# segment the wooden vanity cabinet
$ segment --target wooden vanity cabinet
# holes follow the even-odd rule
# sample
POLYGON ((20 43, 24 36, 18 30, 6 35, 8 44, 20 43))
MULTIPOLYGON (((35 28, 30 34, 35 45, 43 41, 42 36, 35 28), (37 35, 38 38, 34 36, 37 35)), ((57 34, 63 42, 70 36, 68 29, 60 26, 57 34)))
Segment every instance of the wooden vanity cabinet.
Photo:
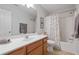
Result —
POLYGON ((30 44, 18 49, 17 49, 14 51, 8 54, 11 55, 47 55, 47 38, 45 38, 40 40, 39 40, 30 44))
POLYGON ((47 42, 48 38, 47 37, 43 39, 33 43, 27 46, 27 55, 47 55, 48 54, 47 47, 47 42))
POLYGON ((9 55, 26 55, 26 47, 21 47, 23 48, 16 49, 16 50, 9 53, 9 55))

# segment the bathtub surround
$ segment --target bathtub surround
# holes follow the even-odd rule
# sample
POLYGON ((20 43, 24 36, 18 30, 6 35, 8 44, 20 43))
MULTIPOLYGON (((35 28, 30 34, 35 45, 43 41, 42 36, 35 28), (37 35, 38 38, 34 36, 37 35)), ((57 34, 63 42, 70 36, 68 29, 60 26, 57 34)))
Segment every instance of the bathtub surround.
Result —
POLYGON ((72 36, 73 34, 74 36, 74 22, 75 24, 74 20, 75 22, 74 18, 75 19, 74 15, 75 11, 73 8, 72 10, 70 10, 66 12, 60 13, 59 16, 59 22, 60 34, 60 39, 61 37, 60 41, 62 41, 67 42, 72 36), (70 13, 71 13, 71 14, 70 15, 70 13))

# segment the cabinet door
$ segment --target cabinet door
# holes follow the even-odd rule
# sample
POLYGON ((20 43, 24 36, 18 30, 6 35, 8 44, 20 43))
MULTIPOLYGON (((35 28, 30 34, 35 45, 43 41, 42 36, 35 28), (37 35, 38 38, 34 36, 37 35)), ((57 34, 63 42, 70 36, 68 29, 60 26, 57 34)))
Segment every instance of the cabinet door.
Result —
POLYGON ((47 43, 48 42, 44 43, 43 49, 44 48, 43 54, 46 55, 48 54, 47 47, 47 43))
POLYGON ((41 45, 40 47, 37 48, 28 54, 29 55, 42 55, 43 54, 43 50, 41 45))
POLYGON ((26 53, 26 48, 24 47, 22 48, 20 48, 8 54, 11 55, 25 55, 26 53))
POLYGON ((35 42, 27 46, 27 53, 29 53, 33 50, 37 48, 42 45, 42 40, 35 42))

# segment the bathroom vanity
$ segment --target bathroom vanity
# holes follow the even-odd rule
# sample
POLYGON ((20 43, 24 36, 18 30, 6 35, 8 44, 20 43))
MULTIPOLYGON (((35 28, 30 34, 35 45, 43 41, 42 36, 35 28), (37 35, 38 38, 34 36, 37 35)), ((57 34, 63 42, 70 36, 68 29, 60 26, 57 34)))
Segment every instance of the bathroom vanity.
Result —
MULTIPOLYGON (((5 46, 5 48, 0 49, 0 52, 1 50, 4 52, 3 54, 6 54, 6 55, 47 55, 49 53, 47 52, 47 40, 48 39, 47 36, 44 35, 42 35, 41 36, 39 35, 37 38, 34 39, 34 38, 29 40, 25 40, 25 39, 21 38, 17 40, 18 41, 18 43, 15 41, 14 43, 9 43, 9 44, 7 44, 7 46, 3 45, 3 46, 5 46), (11 44, 13 45, 11 46, 11 44), (15 46, 15 44, 17 45, 15 46), (5 49, 7 49, 6 51, 5 49), (12 46, 14 46, 12 47, 12 46), (4 49, 2 50, 2 49, 4 49), (15 44, 14 44, 15 43, 15 44), (13 44, 14 44, 14 45, 13 44), (13 47, 14 47, 14 48, 13 47), (10 49, 11 48, 11 49, 10 49), (4 51, 3 50, 4 50, 4 51)), ((1 47, 0 48, 1 48, 1 47)))
POLYGON ((43 38, 42 40, 39 40, 35 42, 31 43, 30 44, 17 49, 9 53, 9 55, 44 55, 42 54, 46 55, 47 53, 47 38, 43 38))

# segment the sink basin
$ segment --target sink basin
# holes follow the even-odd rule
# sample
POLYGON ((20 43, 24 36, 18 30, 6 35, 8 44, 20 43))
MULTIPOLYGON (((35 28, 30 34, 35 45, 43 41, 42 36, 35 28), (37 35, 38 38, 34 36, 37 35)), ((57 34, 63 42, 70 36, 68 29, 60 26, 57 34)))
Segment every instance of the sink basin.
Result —
POLYGON ((29 35, 31 36, 26 36, 24 39, 24 41, 29 41, 35 39, 39 37, 39 35, 29 35))
POLYGON ((31 35, 30 37, 29 35, 27 39, 34 39, 39 37, 39 35, 31 35))

